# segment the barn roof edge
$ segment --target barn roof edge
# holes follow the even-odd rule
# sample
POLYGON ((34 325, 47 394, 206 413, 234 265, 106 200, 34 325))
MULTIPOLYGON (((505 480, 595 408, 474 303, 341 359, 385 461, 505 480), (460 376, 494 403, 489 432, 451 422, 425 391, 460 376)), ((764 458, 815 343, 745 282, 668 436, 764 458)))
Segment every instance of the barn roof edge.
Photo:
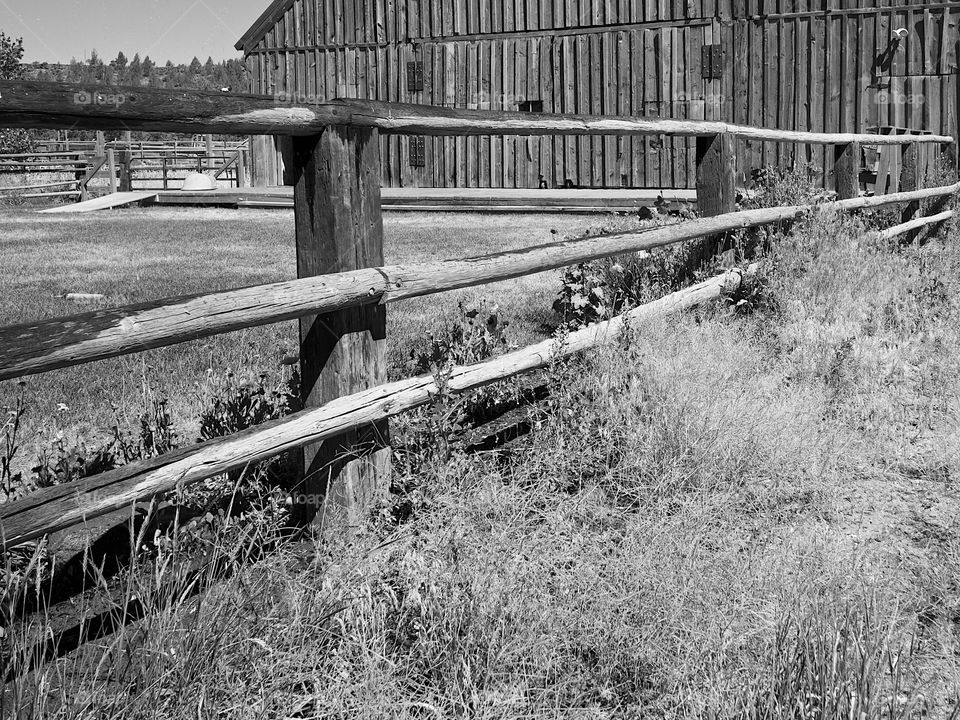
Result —
POLYGON ((296 0, 274 0, 264 12, 238 41, 235 46, 236 49, 245 53, 257 45, 276 23, 294 4, 296 0))

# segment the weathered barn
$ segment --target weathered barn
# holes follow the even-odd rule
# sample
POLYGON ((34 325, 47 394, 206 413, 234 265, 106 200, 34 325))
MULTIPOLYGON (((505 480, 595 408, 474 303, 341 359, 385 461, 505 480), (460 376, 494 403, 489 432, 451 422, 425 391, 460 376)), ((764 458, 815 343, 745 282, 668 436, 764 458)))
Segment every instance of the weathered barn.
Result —
MULTIPOLYGON (((960 1, 915 3, 896 0, 275 0, 236 46, 243 51, 252 80, 250 90, 296 103, 344 97, 419 103, 450 107, 721 120, 736 123, 812 131, 925 130, 957 136, 958 96, 957 68, 960 1)), ((387 137, 382 140, 384 186, 461 187, 588 187, 693 188, 693 141, 668 138, 445 138, 387 137)), ((744 142, 738 152, 740 177, 765 164, 803 162, 829 173, 823 148, 744 142)), ((254 160, 256 184, 282 183, 282 154, 261 140, 254 160)))

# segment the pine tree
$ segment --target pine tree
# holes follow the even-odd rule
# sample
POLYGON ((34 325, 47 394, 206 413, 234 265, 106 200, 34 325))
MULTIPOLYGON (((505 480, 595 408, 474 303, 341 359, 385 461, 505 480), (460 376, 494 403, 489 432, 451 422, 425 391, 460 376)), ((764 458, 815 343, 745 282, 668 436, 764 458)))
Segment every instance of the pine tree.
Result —
MULTIPOLYGON (((22 37, 15 39, 0 31, 0 79, 10 80, 21 79, 24 75, 24 69, 21 62, 24 52, 22 37)), ((25 130, 19 129, 0 129, 0 152, 7 153, 19 153, 32 151, 34 145, 32 134, 25 130)))
POLYGON ((128 67, 127 74, 127 81, 128 83, 136 86, 141 84, 142 76, 142 64, 139 53, 136 53, 128 67))

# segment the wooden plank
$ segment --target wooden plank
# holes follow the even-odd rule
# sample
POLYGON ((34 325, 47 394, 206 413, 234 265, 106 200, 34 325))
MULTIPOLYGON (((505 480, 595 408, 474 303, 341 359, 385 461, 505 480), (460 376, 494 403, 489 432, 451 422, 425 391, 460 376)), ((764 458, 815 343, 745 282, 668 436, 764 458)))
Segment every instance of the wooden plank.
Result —
MULTIPOLYGON (((139 191, 133 192, 121 191, 82 203, 66 206, 61 206, 38 211, 44 214, 68 214, 89 212, 119 207, 141 202, 156 197, 156 191, 139 191)), ((42 341, 38 339, 38 350, 42 351, 43 347, 42 341)))
MULTIPOLYGON (((618 70, 620 66, 617 60, 619 40, 616 33, 607 33, 600 36, 602 64, 599 68, 601 72, 601 89, 602 114, 615 116, 619 114, 618 99, 618 87, 619 83, 618 70)), ((617 144, 617 138, 613 136, 605 136, 602 140, 602 158, 603 162, 602 175, 602 183, 605 187, 612 188, 621 186, 619 155, 617 144)))
MULTIPOLYGON (((381 210, 379 141, 377 131, 333 126, 318 137, 298 139, 293 150, 296 171, 295 205, 298 277, 304 278, 383 265, 383 231, 381 210)), ((384 307, 367 305, 300 319, 300 354, 303 407, 319 407, 342 396, 386 382, 386 316, 384 307)), ((349 524, 357 524, 376 497, 386 494, 389 487, 390 454, 386 424, 352 429, 321 444, 304 448, 304 492, 307 499, 299 510, 308 515, 318 513, 323 524, 336 515, 344 515, 349 524)))
MULTIPOLYGON (((811 41, 808 60, 809 64, 809 85, 810 111, 808 119, 807 129, 815 132, 824 130, 824 89, 826 81, 824 70, 827 59, 827 48, 826 21, 822 18, 815 18, 810 21, 811 41)), ((828 170, 824 166, 824 154, 820 152, 812 152, 811 159, 816 176, 826 183, 828 170)))
MULTIPOLYGON (((479 68, 478 82, 479 102, 479 108, 489 110, 491 106, 491 89, 493 85, 493 44, 489 42, 479 42, 477 49, 479 68)), ((479 187, 492 187, 491 168, 491 136, 485 136, 480 139, 478 151, 479 155, 479 187)))
MULTIPOLYGON (((504 103, 512 110, 516 108, 517 91, 516 84, 517 61, 516 56, 516 40, 506 40, 503 44, 503 55, 504 59, 502 64, 503 80, 504 103)), ((503 188, 516 188, 516 136, 504 136, 502 145, 503 188)), ((504 4, 505 12, 505 24, 507 21, 507 8, 512 8, 512 2, 506 0, 504 4)), ((513 22, 511 9, 510 19, 511 27, 513 22)))
MULTIPOLYGON (((526 60, 526 79, 524 93, 528 100, 544 102, 543 89, 540 74, 540 49, 539 38, 531 37, 526 42, 527 49, 526 60)), ((530 188, 539 188, 542 179, 541 170, 541 144, 542 138, 538 136, 532 136, 526 139, 526 157, 527 165, 524 186, 530 188)), ((532 8, 528 6, 528 24, 530 21, 532 8)), ((533 15, 534 21, 537 15, 533 15)))
MULTIPOLYGON (((643 32, 643 117, 660 117, 660 111, 658 96, 657 31, 643 32)), ((662 187, 659 177, 659 164, 656 146, 660 142, 660 138, 651 138, 643 137, 644 168, 644 187, 662 187)), ((652 12, 652 7, 647 7, 647 12, 652 12)), ((650 0, 649 5, 654 3, 650 0)))
MULTIPOLYGON (((577 106, 578 88, 576 57, 576 39, 565 37, 560 40, 558 51, 562 56, 563 80, 563 88, 562 109, 564 113, 574 112, 577 106)), ((579 184, 580 180, 579 153, 579 140, 569 137, 563 137, 564 161, 563 172, 558 179, 563 187, 579 184)), ((573 8, 568 6, 568 11, 573 13, 573 8)))

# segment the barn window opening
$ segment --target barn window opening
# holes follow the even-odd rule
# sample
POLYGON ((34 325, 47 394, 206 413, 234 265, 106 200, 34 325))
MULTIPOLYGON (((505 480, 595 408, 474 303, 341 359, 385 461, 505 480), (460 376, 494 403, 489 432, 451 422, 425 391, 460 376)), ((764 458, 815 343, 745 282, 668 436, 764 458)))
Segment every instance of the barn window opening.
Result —
POLYGON ((544 104, 542 100, 526 100, 518 103, 518 108, 520 112, 537 113, 542 113, 544 110, 544 104))
POLYGON ((407 88, 408 92, 419 92, 424 90, 424 66, 422 62, 407 62, 407 88))
POLYGON ((425 157, 425 138, 422 136, 411 136, 409 139, 409 158, 410 166, 416 168, 422 168, 426 166, 425 157))

